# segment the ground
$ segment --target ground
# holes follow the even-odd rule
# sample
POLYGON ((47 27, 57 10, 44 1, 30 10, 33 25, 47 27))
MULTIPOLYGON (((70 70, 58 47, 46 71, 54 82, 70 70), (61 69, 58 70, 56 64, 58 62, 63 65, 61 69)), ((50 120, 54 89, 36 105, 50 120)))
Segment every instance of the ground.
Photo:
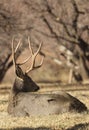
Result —
MULTIPOLYGON (((9 94, 8 91, 5 90, 6 93, 3 93, 5 92, 1 90, 0 99, 0 129, 3 130, 8 129, 12 129, 19 130, 17 129, 24 130, 55 130, 67 130, 67 129, 72 127, 75 126, 76 128, 72 130, 86 130, 85 129, 84 125, 88 124, 89 122, 89 113, 87 112, 79 114, 80 113, 66 113, 58 115, 43 116, 39 117, 17 117, 13 117, 9 116, 7 112, 8 98, 9 94), (82 129, 76 129, 77 127, 82 129), (83 128, 84 126, 84 129, 83 128)), ((84 104, 85 103, 89 110, 89 87, 88 85, 83 86, 79 85, 77 87, 75 86, 67 86, 63 88, 69 93, 81 100, 84 104)), ((62 86, 57 86, 59 92, 62 86)), ((50 89, 46 89, 46 91, 50 91, 50 89)), ((42 90, 45 91, 45 89, 42 90)), ((3 87, 4 89, 4 86, 3 87)), ((56 90, 57 92, 57 89, 56 90)), ((89 126, 88 127, 89 129, 89 126)))

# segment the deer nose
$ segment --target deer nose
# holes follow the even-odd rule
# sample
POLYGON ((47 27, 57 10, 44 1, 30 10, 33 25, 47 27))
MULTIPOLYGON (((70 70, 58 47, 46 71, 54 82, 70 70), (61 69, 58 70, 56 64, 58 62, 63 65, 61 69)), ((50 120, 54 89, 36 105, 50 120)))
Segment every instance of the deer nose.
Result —
POLYGON ((39 89, 39 87, 35 88, 35 91, 38 91, 39 89))

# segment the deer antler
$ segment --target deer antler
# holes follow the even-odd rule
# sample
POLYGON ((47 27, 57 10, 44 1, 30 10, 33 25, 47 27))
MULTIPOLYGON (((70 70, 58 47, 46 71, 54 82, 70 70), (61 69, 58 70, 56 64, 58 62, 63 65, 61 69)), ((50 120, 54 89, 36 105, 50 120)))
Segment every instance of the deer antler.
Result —
MULTIPOLYGON (((25 73, 29 73, 31 70, 41 67, 43 63, 44 57, 45 56, 43 56, 41 61, 39 65, 35 66, 35 61, 36 57, 40 51, 42 46, 42 44, 41 42, 38 49, 34 54, 32 48, 31 47, 31 43, 29 38, 28 36, 29 49, 31 53, 31 56, 30 56, 23 61, 22 63, 16 63, 16 56, 15 55, 21 43, 21 38, 19 41, 14 51, 14 43, 12 38, 12 50, 13 62, 14 66, 18 65, 22 65, 26 63, 30 58, 32 58, 32 62, 31 67, 28 68, 25 73)), ((42 54, 41 53, 41 55, 42 55, 42 54)))
POLYGON ((18 65, 22 65, 26 63, 31 57, 30 55, 28 58, 27 58, 21 63, 16 63, 16 56, 15 55, 21 43, 21 38, 19 41, 14 51, 14 43, 12 38, 12 53, 13 59, 13 63, 15 66, 18 65))
POLYGON ((12 51, 13 63, 14 65, 18 64, 16 63, 16 59, 15 55, 17 50, 21 43, 21 41, 20 39, 15 49, 15 52, 14 49, 14 39, 12 39, 12 51))
POLYGON ((41 61, 39 65, 35 66, 35 63, 36 57, 40 51, 42 46, 42 44, 41 42, 38 49, 34 54, 32 48, 31 47, 31 43, 29 37, 28 38, 29 48, 31 52, 31 54, 32 62, 31 67, 28 68, 25 73, 29 73, 31 70, 36 69, 42 66, 44 58, 44 56, 43 56, 41 61))

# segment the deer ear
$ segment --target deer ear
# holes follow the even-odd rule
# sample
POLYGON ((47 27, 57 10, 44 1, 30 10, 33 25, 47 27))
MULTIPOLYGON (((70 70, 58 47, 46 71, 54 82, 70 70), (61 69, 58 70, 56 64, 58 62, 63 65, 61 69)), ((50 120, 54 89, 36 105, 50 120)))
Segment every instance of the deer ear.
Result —
POLYGON ((20 66, 18 65, 16 65, 15 70, 16 76, 18 76, 18 77, 23 79, 24 75, 24 74, 20 66))

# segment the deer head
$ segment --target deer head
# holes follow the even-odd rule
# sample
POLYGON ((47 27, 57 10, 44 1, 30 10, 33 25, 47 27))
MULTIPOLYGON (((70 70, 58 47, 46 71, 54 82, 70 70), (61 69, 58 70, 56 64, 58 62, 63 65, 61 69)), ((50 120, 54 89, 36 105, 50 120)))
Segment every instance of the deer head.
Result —
POLYGON ((14 43, 12 39, 12 49, 13 63, 15 68, 15 72, 16 76, 14 84, 12 89, 14 93, 15 91, 15 93, 22 92, 30 92, 37 91, 39 88, 38 84, 37 86, 36 84, 28 75, 29 72, 38 68, 42 66, 43 62, 44 56, 42 56, 42 59, 39 65, 36 66, 35 63, 36 57, 40 51, 42 46, 42 43, 40 44, 38 49, 34 54, 32 49, 31 47, 31 43, 29 38, 28 37, 29 49, 31 53, 29 57, 21 63, 16 63, 16 53, 21 43, 21 41, 20 39, 15 49, 14 48, 14 43), (32 62, 30 67, 27 68, 25 72, 23 72, 22 68, 21 70, 21 65, 25 64, 29 59, 30 61, 30 58, 32 62))

